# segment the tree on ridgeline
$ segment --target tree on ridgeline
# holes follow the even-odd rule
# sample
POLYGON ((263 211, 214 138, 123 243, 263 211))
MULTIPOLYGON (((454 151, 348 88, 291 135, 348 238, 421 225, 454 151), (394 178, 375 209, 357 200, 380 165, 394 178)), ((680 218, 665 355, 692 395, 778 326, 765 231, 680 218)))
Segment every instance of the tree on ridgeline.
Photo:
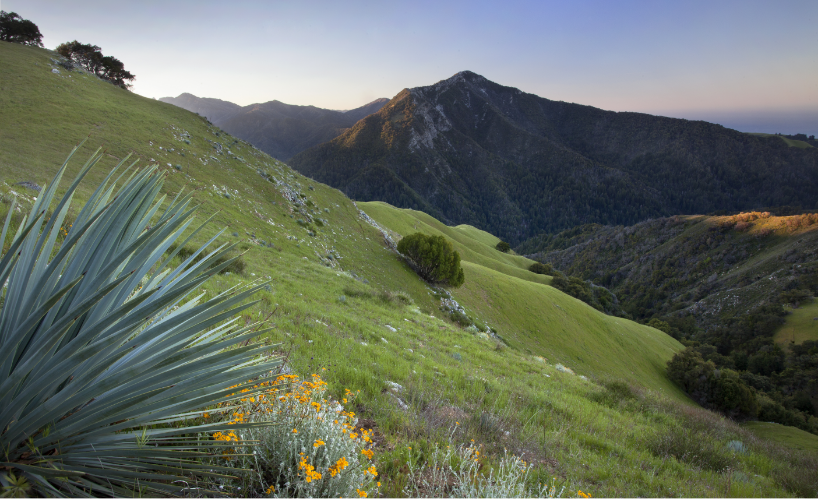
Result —
POLYGON ((39 30, 38 26, 29 20, 22 19, 18 14, 11 12, 0 11, 0 41, 4 41, 43 48, 42 39, 42 35, 39 30))
POLYGON ((59 54, 67 58, 80 67, 113 84, 122 88, 128 89, 133 85, 129 84, 137 77, 125 69, 124 63, 112 56, 104 56, 101 51, 101 48, 95 45, 78 43, 75 39, 74 41, 64 43, 58 46, 56 50, 59 54))

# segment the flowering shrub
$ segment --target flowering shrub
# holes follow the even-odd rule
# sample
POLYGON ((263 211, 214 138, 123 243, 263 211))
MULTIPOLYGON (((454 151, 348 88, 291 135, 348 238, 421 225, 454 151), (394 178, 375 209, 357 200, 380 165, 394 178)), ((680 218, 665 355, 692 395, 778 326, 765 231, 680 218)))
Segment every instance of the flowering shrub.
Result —
MULTIPOLYGON (((212 435, 216 441, 253 441, 252 445, 245 446, 239 455, 223 452, 222 459, 240 471, 241 489, 236 491, 243 496, 296 497, 366 497, 379 487, 377 468, 371 463, 373 456, 371 430, 356 429, 357 420, 354 413, 345 411, 341 403, 325 398, 326 384, 316 373, 308 380, 301 380, 297 375, 279 375, 273 380, 238 386, 239 392, 268 387, 260 394, 240 399, 241 406, 229 413, 233 423, 273 423, 212 435)), ((347 389, 343 404, 350 404, 355 394, 347 389)))
POLYGON ((413 461, 410 447, 410 457, 407 463, 409 470, 408 484, 403 491, 408 497, 495 497, 499 498, 512 497, 560 497, 564 491, 564 487, 558 490, 555 485, 540 484, 530 487, 525 486, 532 466, 520 457, 505 453, 496 469, 490 469, 487 476, 481 472, 484 462, 478 447, 474 445, 472 439, 472 445, 455 447, 447 446, 445 450, 436 446, 429 460, 420 466, 413 461))

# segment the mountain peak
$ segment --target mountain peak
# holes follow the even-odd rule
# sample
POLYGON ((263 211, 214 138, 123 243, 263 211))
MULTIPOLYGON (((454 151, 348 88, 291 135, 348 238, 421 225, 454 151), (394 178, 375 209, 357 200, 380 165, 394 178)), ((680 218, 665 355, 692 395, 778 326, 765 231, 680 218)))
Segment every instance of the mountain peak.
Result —
POLYGON ((490 81, 484 77, 471 71, 465 70, 459 72, 448 78, 440 81, 432 85, 413 88, 409 90, 414 93, 426 96, 432 94, 439 94, 456 87, 470 87, 478 89, 485 93, 485 90, 490 81))
POLYGON ((715 125, 633 113, 617 113, 586 106, 550 100, 496 83, 470 71, 461 71, 432 85, 404 90, 371 119, 364 120, 332 142, 303 152, 289 162, 303 174, 327 183, 360 200, 381 200, 400 207, 421 209, 452 224, 472 224, 515 243, 542 232, 554 232, 586 223, 629 224, 654 217, 724 210, 742 210, 793 203, 786 196, 797 196, 802 206, 815 206, 818 199, 818 150, 788 148, 779 141, 767 141, 715 125), (783 176, 774 165, 787 165, 783 176))

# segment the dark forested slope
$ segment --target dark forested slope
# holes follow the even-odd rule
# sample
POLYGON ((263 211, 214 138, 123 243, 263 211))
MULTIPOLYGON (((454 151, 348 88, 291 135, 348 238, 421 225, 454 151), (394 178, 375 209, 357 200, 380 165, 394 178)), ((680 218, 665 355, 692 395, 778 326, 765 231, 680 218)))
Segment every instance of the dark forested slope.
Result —
POLYGON ((775 339, 788 312, 813 301, 818 292, 818 212, 780 217, 765 211, 726 216, 679 216, 650 220, 626 228, 588 224, 555 234, 537 236, 516 249, 569 274, 574 279, 588 279, 615 292, 623 308, 635 318, 667 332, 689 346, 685 353, 670 363, 667 374, 701 404, 733 416, 771 421, 798 427, 818 434, 818 342, 809 339, 800 344, 775 339), (720 392, 719 373, 734 372, 730 397, 720 392))
POLYGON ((789 147, 780 138, 752 136, 709 123, 631 113, 618 113, 570 103, 553 101, 497 84, 471 72, 462 72, 435 85, 403 90, 378 112, 367 117, 339 137, 294 156, 290 162, 300 172, 341 189, 351 197, 363 200, 382 200, 398 206, 424 210, 451 223, 467 223, 485 229, 515 244, 542 232, 553 232, 585 223, 628 224, 654 217, 789 204, 813 208, 818 202, 818 149, 789 147))

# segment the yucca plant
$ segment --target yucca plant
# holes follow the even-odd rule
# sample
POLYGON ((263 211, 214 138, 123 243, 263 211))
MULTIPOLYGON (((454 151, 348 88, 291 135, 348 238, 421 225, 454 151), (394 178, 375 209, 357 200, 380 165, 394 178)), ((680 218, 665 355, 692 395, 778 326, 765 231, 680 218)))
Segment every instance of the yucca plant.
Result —
MULTIPOLYGON (((168 265, 176 253, 167 249, 192 225, 191 197, 179 195, 167 204, 160 193, 164 176, 154 166, 136 172, 132 166, 117 174, 128 158, 122 161, 89 198, 66 233, 62 225, 79 182, 103 155, 97 150, 52 210, 56 191, 68 163, 80 144, 37 199, 16 231, 8 231, 16 207, 12 205, 0 236, 0 247, 10 238, 10 248, 0 259, 0 282, 4 287, 0 316, 0 478, 3 494, 74 495, 151 495, 188 493, 208 477, 223 478, 226 469, 203 463, 201 458, 222 452, 219 446, 239 446, 240 442, 213 441, 210 434, 249 425, 227 426, 227 422, 202 423, 201 412, 209 406, 249 396, 230 387, 278 367, 280 359, 263 355, 266 348, 247 341, 264 332, 257 323, 239 329, 230 318, 253 305, 244 301, 267 283, 255 283, 228 290, 208 300, 194 290, 236 259, 219 260, 234 248, 223 245, 195 263, 195 259, 219 234, 174 269, 168 265)), ((177 252, 204 228, 202 224, 175 247, 177 252)))

